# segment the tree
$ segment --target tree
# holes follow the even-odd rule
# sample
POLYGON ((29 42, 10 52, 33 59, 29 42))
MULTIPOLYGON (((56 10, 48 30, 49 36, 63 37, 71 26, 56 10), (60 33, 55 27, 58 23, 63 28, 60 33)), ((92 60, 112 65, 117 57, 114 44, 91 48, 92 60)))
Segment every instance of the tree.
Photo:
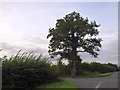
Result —
POLYGON ((69 62, 71 65, 72 66, 71 73, 73 77, 76 76, 76 68, 77 62, 81 62, 83 60, 80 57, 80 52, 86 52, 90 54, 96 58, 98 55, 98 51, 99 51, 101 47, 101 43, 102 39, 98 37, 99 32, 97 28, 101 25, 99 25, 96 24, 96 21, 91 21, 91 24, 87 17, 85 20, 84 18, 80 16, 80 14, 74 11, 74 12, 71 13, 60 19, 57 19, 56 25, 55 28, 50 28, 48 33, 47 38, 50 38, 49 49, 49 54, 55 56, 60 55, 62 60, 64 58, 69 60, 69 62))

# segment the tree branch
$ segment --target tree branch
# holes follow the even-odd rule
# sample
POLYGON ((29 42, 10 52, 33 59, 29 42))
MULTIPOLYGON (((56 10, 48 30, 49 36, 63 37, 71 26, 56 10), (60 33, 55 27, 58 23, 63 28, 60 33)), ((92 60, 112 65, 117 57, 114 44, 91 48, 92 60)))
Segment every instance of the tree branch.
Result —
POLYGON ((86 52, 84 51, 78 50, 77 52, 86 52))

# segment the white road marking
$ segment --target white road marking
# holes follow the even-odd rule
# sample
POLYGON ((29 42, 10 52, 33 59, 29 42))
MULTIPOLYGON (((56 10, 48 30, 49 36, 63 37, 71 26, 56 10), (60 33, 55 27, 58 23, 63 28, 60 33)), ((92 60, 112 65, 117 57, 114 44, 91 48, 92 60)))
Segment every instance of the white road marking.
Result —
POLYGON ((104 82, 101 82, 95 87, 96 89, 100 87, 100 85, 104 82))

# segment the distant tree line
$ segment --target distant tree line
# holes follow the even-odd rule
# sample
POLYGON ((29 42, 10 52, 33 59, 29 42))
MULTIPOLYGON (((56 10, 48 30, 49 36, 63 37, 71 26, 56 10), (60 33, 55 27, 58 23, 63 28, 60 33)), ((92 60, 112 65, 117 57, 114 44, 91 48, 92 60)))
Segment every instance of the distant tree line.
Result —
MULTIPOLYGON (((92 72, 105 73, 119 71, 119 67, 115 64, 110 63, 106 64, 104 64, 96 62, 86 63, 88 62, 81 62, 83 63, 78 63, 77 67, 76 68, 78 72, 77 71, 76 75, 84 75, 86 71, 87 72, 91 72, 92 74, 92 72)), ((59 63, 55 66, 59 67, 60 75, 70 75, 71 71, 70 68, 71 70, 71 65, 69 64, 67 65, 61 62, 62 63, 59 63)))

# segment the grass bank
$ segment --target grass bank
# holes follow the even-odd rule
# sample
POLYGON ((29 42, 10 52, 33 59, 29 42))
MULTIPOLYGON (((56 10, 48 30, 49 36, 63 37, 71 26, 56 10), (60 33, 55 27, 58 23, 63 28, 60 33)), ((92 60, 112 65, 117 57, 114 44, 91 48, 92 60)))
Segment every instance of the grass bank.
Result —
POLYGON ((103 77, 108 76, 113 74, 113 72, 105 73, 93 72, 88 72, 84 73, 85 74, 78 76, 81 77, 103 77))
MULTIPOLYGON (((81 78, 94 77, 103 77, 112 75, 114 72, 105 73, 95 72, 90 72, 86 71, 80 75, 76 76, 81 78)), ((72 77, 67 75, 66 76, 62 76, 61 78, 72 77)))
POLYGON ((70 90, 78 90, 79 86, 74 83, 70 81, 64 80, 60 80, 60 81, 48 84, 46 84, 39 86, 36 88, 34 89, 37 90, 41 90, 41 88, 47 89, 52 88, 57 88, 55 89, 59 88, 57 89, 62 88, 70 88, 70 90))
POLYGON ((97 75, 100 77, 102 77, 112 75, 114 73, 103 73, 101 74, 97 75))

